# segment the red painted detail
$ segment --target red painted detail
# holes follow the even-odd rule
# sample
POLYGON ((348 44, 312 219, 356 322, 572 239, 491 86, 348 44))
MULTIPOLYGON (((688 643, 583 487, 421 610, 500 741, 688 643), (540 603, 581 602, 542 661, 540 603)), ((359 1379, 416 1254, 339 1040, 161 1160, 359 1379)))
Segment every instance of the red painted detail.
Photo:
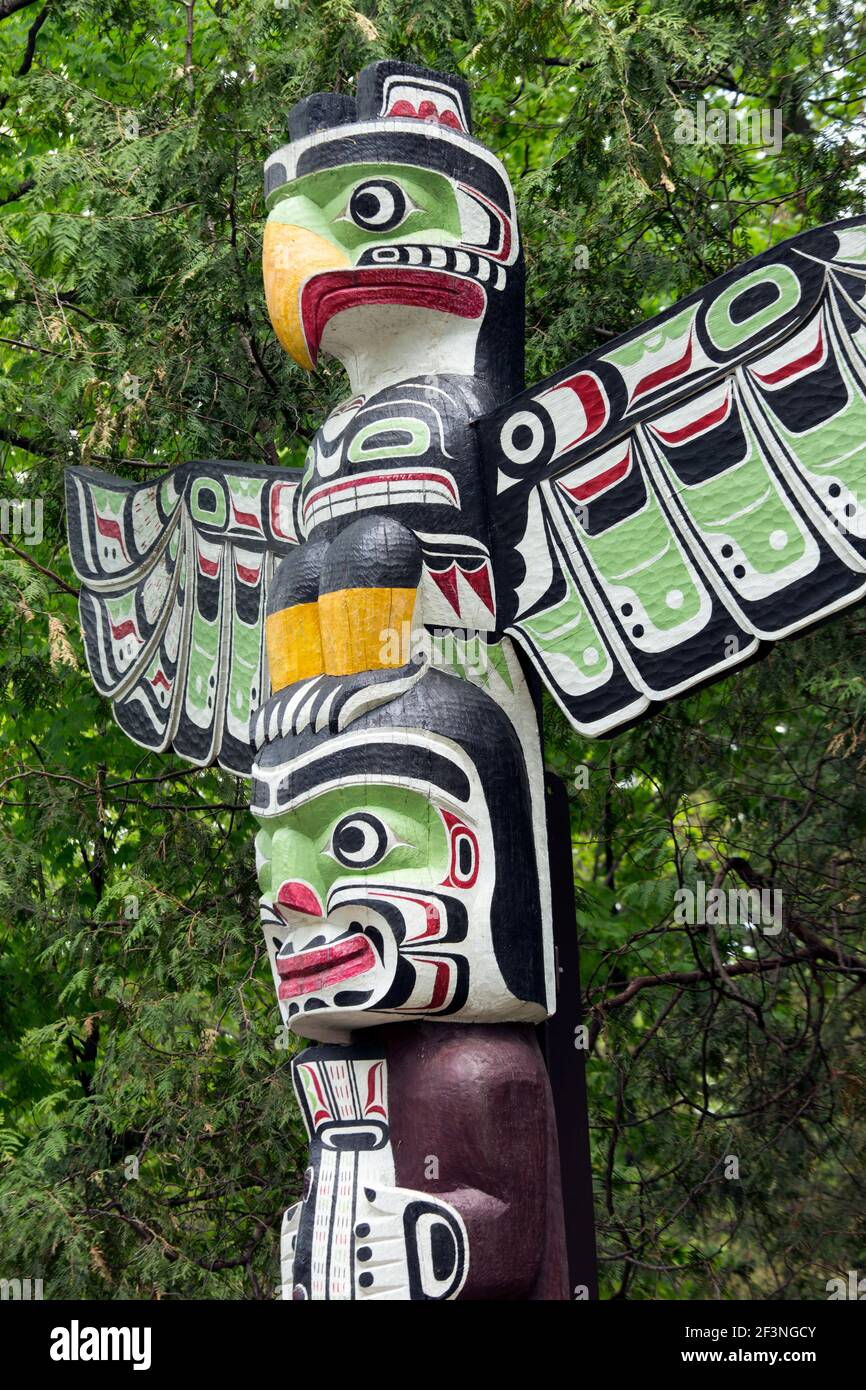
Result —
MULTIPOLYGON (((281 500, 282 494, 287 488, 291 495, 296 485, 275 482, 271 488, 269 505, 271 529, 274 535, 288 539, 294 539, 294 530, 283 530, 281 520, 281 500)), ((291 521, 291 507, 289 516, 291 521)))
POLYGON ((217 576, 220 562, 208 559, 199 549, 198 554, 198 562, 201 570, 206 576, 213 577, 217 576))
POLYGON ((357 490, 363 487, 396 481, 406 481, 421 482, 430 481, 442 484, 454 498, 455 502, 459 504, 459 498, 456 487, 451 479, 445 474, 427 471, 388 470, 390 471, 344 479, 343 481, 317 488, 306 498, 303 507, 305 519, 313 505, 326 496, 349 489, 357 490))
POLYGON ((377 959, 371 943, 362 934, 355 934, 335 944, 299 952, 291 956, 277 958, 277 969, 281 979, 278 991, 279 999, 284 1000, 319 990, 366 972, 375 967, 377 959))
MULTIPOLYGON (((460 183, 458 187, 465 193, 484 206, 495 215, 500 224, 501 232, 501 245, 498 251, 493 252, 485 248, 477 247, 486 256, 498 262, 504 262, 508 260, 511 252, 512 240, 511 220, 507 213, 500 208, 491 200, 476 189, 460 183)), ((469 246, 473 243, 464 243, 469 246)))
POLYGON ((280 886, 274 908, 285 918, 288 911, 296 912, 321 918, 325 916, 324 908, 318 894, 308 885, 299 880, 286 881, 280 886))
POLYGON ((566 444, 557 444, 557 452, 560 453, 591 437, 601 429, 608 417, 608 404, 607 399, 596 377, 590 373, 581 372, 554 387, 550 391, 571 390, 578 397, 585 416, 585 425, 580 434, 566 444))
POLYGON ((448 110, 440 113, 433 102, 428 99, 421 101, 417 109, 407 99, 399 99, 393 103, 386 113, 388 117, 399 117, 419 119, 440 124, 459 131, 464 130, 458 118, 454 111, 448 110))
POLYGON ((423 1008, 428 1009, 438 1008, 447 1001, 448 989, 451 973, 451 963, 444 960, 434 962, 436 973, 430 1000, 423 1008))
POLYGON ((633 392, 633 399, 677 377, 688 373, 691 367, 693 354, 692 341, 691 331, 685 351, 682 356, 666 366, 658 369, 641 379, 633 392))
POLYGON ((248 584, 253 585, 258 582, 261 571, 261 566, 255 567, 244 566, 238 561, 236 561, 236 570, 238 577, 248 584))
POLYGON ((472 830, 458 817, 449 811, 440 808, 440 812, 450 838, 451 860, 449 870, 449 878, 451 885, 461 888, 472 888, 476 882, 479 870, 479 851, 477 838, 472 830), (465 874, 460 868, 459 859, 459 846, 462 839, 468 840, 472 849, 472 865, 469 873, 465 874))
POLYGON ((631 465, 631 449, 629 444, 623 459, 583 483, 570 487, 563 482, 559 482, 562 490, 579 502, 586 502, 619 481, 628 473, 631 465))
POLYGON ((323 331, 330 318, 346 309, 368 304, 390 304, 431 309, 468 319, 481 318, 484 312, 486 297, 481 286, 471 281, 443 271, 378 266, 369 268, 321 272, 308 279, 301 292, 301 314, 306 342, 311 358, 316 360, 323 331))
POLYGON ((153 688, 155 688, 160 685, 169 692, 171 688, 171 683, 167 678, 162 670, 158 670, 150 682, 153 688))
POLYGON ((469 571, 461 567, 460 572, 462 576, 492 614, 496 611, 490 581, 489 567, 485 564, 475 570, 469 571))
POLYGON ((132 634, 136 637, 139 642, 143 641, 137 630, 135 622, 130 618, 118 624, 110 623, 112 635, 115 640, 119 640, 132 634))
POLYGON ((823 328, 819 321, 819 331, 816 346, 799 357, 768 373, 763 373, 753 370, 753 375, 766 384, 773 385, 789 378, 798 373, 807 371, 821 362, 824 353, 823 328))
POLYGON ((429 574, 439 589, 448 601, 458 617, 460 617, 460 607, 457 580, 457 570, 456 563, 452 563, 450 567, 444 571, 428 570, 429 574))
POLYGON ((320 1118, 324 1119, 328 1119, 332 1118, 331 1111, 323 1094, 317 1072, 314 1067, 308 1066, 304 1068, 311 1080, 317 1097, 320 1104, 320 1108, 313 1117, 314 1124, 317 1124, 320 1118))
POLYGON ((116 540, 120 546, 125 558, 129 558, 124 542, 121 528, 118 522, 112 519, 103 517, 96 513, 95 516, 97 528, 101 535, 109 537, 116 540))
POLYGON ((730 397, 727 391, 725 397, 721 405, 707 412, 697 419, 677 429, 670 431, 663 431, 656 426, 652 427, 657 436, 669 444, 676 445, 707 431, 723 421, 729 413, 730 407, 730 397))
POLYGON ((232 499, 232 510, 237 524, 256 530, 261 534, 262 530, 260 517, 253 513, 239 511, 232 499))
POLYGON ((365 1115, 376 1113, 380 1114, 383 1119, 387 1118, 384 1106, 380 1103, 382 1074, 384 1066, 384 1062, 377 1062, 372 1066, 368 1075, 367 1097, 364 1109, 365 1115))
POLYGON ((410 902, 423 908, 425 913, 425 929, 420 935, 407 939, 407 945, 409 941, 414 943, 439 934, 441 927, 441 918, 439 908, 435 903, 425 899, 408 895, 371 889, 370 896, 393 900, 410 902))

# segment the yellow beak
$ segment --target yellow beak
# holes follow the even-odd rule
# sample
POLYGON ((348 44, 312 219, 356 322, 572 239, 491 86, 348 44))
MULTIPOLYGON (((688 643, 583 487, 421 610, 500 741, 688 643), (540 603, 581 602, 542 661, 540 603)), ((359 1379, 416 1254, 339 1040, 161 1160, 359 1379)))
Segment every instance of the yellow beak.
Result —
POLYGON ((298 364, 310 372, 314 367, 304 331, 301 310, 301 292, 306 281, 312 276, 324 271, 345 269, 351 266, 350 260, 341 249, 318 234, 303 227, 269 220, 265 227, 263 245, 263 277, 269 316, 280 343, 298 364))

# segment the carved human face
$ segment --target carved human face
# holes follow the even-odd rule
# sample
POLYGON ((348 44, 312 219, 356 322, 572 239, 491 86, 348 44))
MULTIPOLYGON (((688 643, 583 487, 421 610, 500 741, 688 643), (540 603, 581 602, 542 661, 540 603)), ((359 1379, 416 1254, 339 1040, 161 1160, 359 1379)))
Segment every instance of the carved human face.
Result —
POLYGON ((302 1035, 327 1040, 346 1030, 414 1016, 494 1020, 542 1017, 542 1007, 514 998, 500 972, 492 940, 491 907, 498 868, 491 815, 476 768, 463 748, 438 734, 367 728, 348 731, 293 759, 290 739, 277 740, 254 768, 253 810, 261 826, 256 842, 263 925, 285 1022, 302 1035))

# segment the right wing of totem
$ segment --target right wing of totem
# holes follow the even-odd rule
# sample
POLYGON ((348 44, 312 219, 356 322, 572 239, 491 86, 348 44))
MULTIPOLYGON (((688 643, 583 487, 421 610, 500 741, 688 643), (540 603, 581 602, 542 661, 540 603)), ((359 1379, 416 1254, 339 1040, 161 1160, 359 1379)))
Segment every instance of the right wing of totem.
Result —
POLYGON ((70 557, 81 586, 79 609, 88 665, 97 690, 111 700, 118 725, 139 745, 159 752, 171 746, 181 757, 201 766, 216 761, 226 770, 248 777, 250 770, 249 718, 262 701, 267 675, 263 638, 266 588, 276 559, 298 542, 294 519, 297 483, 290 471, 213 460, 184 464, 151 483, 134 484, 83 466, 65 470, 70 557))
POLYGON ((866 218, 860 216, 800 235, 737 268, 655 318, 527 391, 479 422, 492 514, 500 624, 523 646, 572 722, 582 733, 601 736, 631 723, 653 705, 726 673, 768 643, 786 637, 863 598, 866 586, 866 218))

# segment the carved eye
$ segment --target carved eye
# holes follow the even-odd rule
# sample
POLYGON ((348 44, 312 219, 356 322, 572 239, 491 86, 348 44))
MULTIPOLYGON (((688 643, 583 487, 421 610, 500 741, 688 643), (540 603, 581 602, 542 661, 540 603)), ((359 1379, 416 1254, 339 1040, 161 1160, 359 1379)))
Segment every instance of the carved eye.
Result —
POLYGON ((399 226, 411 212, 417 210, 398 184, 391 180, 382 179, 367 181, 357 186, 352 193, 344 217, 362 229, 373 232, 387 232, 399 226))
POLYGON ((367 813, 357 813, 345 817, 337 824, 332 833, 330 844, 326 852, 340 864, 348 868, 363 869, 371 867, 383 859, 394 842, 386 826, 379 818, 367 813))

